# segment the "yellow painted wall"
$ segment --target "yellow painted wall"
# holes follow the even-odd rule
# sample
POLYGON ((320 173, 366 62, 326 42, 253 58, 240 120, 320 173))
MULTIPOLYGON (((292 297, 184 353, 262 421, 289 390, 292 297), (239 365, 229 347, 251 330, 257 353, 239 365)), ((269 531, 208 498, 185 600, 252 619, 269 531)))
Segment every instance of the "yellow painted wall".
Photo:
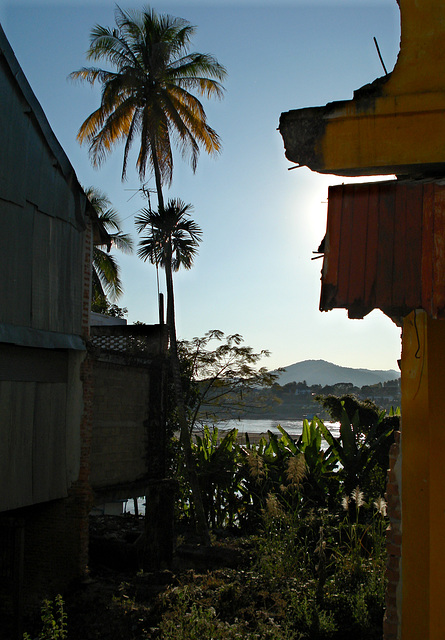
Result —
POLYGON ((404 321, 402 347, 402 580, 402 640, 443 640, 445 636, 445 620, 443 600, 445 589, 445 344, 445 320, 432 320, 422 310, 410 314, 404 321))
POLYGON ((427 165, 444 165, 445 157, 445 3, 441 0, 401 0, 401 47, 396 65, 389 79, 374 98, 368 96, 342 103, 325 118, 326 128, 318 143, 323 159, 323 171, 327 173, 342 173, 354 175, 369 175, 373 173, 406 173, 419 171, 427 165))
POLYGON ((445 24, 445 3, 441 0, 400 0, 401 16, 401 48, 396 66, 385 92, 391 95, 428 92, 432 91, 443 92, 444 88, 445 68, 445 48, 444 44, 445 24))

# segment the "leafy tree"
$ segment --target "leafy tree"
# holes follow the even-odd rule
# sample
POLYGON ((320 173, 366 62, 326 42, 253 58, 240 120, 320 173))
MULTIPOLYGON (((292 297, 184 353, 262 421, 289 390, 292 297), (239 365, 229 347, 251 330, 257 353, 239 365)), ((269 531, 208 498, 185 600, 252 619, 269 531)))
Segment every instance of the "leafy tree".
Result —
MULTIPOLYGON (((125 307, 120 307, 115 304, 111 304, 103 295, 93 299, 91 310, 94 312, 103 314, 111 317, 120 318, 124 318, 128 313, 128 309, 125 307)), ((138 325, 138 322, 133 323, 138 325)))
POLYGON ((180 341, 179 348, 182 360, 187 362, 186 370, 191 382, 188 385, 189 429, 192 430, 195 426, 217 421, 221 417, 239 417, 253 406, 261 411, 263 399, 262 390, 272 386, 278 375, 270 372, 264 367, 258 367, 259 362, 270 355, 266 349, 256 352, 250 347, 243 344, 243 337, 238 334, 226 335, 221 330, 211 330, 201 337, 197 337, 190 341, 180 341))
POLYGON ((329 414, 332 420, 336 422, 341 422, 344 409, 351 424, 355 415, 358 411, 358 419, 357 423, 362 432, 367 432, 374 425, 378 422, 381 414, 381 409, 375 403, 370 400, 361 400, 350 394, 340 396, 332 395, 317 395, 315 399, 329 414))
MULTIPOLYGON (((222 331, 214 330, 192 340, 179 342, 178 347, 181 361, 182 383, 187 412, 187 422, 193 458, 195 464, 207 521, 211 526, 231 526, 246 518, 246 509, 250 511, 245 486, 240 485, 243 475, 242 470, 245 466, 245 454, 240 454, 237 439, 237 430, 233 429, 220 438, 217 426, 210 430, 209 425, 223 413, 232 417, 242 415, 244 411, 261 402, 261 389, 271 385, 276 376, 257 364, 262 358, 270 354, 266 351, 254 352, 252 348, 244 345, 242 337, 238 334, 225 336, 222 331)), ((175 475, 180 481, 180 499, 177 506, 182 517, 190 518, 190 492, 183 476, 183 463, 180 457, 172 460, 175 475)), ((178 428, 177 407, 173 407, 170 414, 170 426, 173 432, 178 428)))
POLYGON ((97 188, 90 186, 85 189, 85 193, 97 216, 93 223, 93 231, 97 230, 93 253, 92 294, 93 310, 101 311, 112 306, 106 297, 117 300, 123 292, 119 266, 114 256, 110 254, 110 249, 114 247, 125 253, 131 253, 133 249, 133 242, 130 236, 122 232, 118 212, 111 207, 111 203, 108 197, 97 188), (106 237, 99 233, 99 229, 105 229, 106 237))

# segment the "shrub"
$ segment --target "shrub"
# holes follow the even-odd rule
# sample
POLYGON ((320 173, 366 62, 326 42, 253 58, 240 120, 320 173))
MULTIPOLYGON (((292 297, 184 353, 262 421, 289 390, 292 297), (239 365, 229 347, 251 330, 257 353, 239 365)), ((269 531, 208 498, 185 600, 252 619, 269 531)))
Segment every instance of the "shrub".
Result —
MULTIPOLYGON (((64 602, 60 594, 55 597, 54 602, 47 599, 43 601, 41 612, 41 619, 43 626, 41 631, 38 636, 38 640, 65 640, 67 637, 67 624, 66 620, 67 616, 64 610, 64 602)), ((23 636, 23 640, 31 640, 31 636, 26 632, 23 636)))

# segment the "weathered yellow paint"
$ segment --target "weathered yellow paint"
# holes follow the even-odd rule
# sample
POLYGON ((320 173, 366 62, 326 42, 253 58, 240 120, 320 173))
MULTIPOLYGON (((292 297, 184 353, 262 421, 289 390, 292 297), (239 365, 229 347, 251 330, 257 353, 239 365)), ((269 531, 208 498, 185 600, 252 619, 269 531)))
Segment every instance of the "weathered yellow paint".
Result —
POLYGON ((330 103, 324 107, 296 110, 281 115, 280 126, 286 148, 286 154, 289 159, 319 172, 343 175, 401 174, 432 173, 445 173, 445 80, 445 2, 441 0, 400 0, 401 12, 401 47, 395 68, 388 78, 383 78, 355 92, 353 100, 330 103))
POLYGON ((444 119, 445 115, 445 3, 440 0, 401 0, 401 46, 397 62, 389 80, 382 86, 382 96, 367 100, 359 99, 344 103, 327 120, 325 134, 321 141, 321 147, 325 171, 334 173, 346 169, 361 171, 378 170, 383 173, 411 165, 436 165, 444 162, 445 135, 444 119))
POLYGON ((400 0, 401 18, 401 44, 398 59, 391 78, 385 89, 386 95, 396 95, 432 92, 442 93, 444 89, 445 63, 445 49, 444 45, 445 23, 445 7, 442 0, 400 0))
POLYGON ((368 110, 364 111, 352 101, 347 107, 338 110, 327 121, 324 135, 320 141, 320 147, 323 160, 323 172, 356 175, 376 173, 382 174, 403 173, 409 171, 420 171, 430 166, 432 171, 436 171, 436 165, 444 165, 445 131, 445 92, 439 93, 377 98, 368 110))
POLYGON ((445 529, 445 493, 444 488, 445 466, 445 395, 444 391, 445 369, 445 320, 433 320, 423 311, 413 312, 404 319, 402 347, 402 556, 402 640, 416 639, 441 640, 445 639, 445 618, 443 610, 443 599, 445 583, 445 546, 443 538, 445 529))

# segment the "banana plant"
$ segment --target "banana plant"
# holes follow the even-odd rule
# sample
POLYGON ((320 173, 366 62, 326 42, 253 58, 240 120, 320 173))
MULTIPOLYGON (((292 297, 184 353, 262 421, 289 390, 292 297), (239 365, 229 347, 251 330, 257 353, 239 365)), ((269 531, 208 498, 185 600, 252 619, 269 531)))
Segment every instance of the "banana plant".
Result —
POLYGON ((205 510, 208 522, 214 528, 221 528, 225 526, 231 526, 235 523, 240 507, 240 485, 241 481, 239 457, 237 439, 238 429, 232 429, 220 440, 219 430, 215 427, 211 430, 205 425, 202 435, 196 435, 192 448, 205 510))
POLYGON ((384 410, 380 415, 377 422, 364 434, 360 428, 358 411, 354 416, 352 422, 343 406, 340 423, 340 436, 336 439, 323 422, 319 421, 321 433, 327 442, 333 455, 341 465, 340 475, 344 484, 343 491, 348 495, 358 485, 362 485, 362 480, 366 478, 377 462, 382 449, 386 446, 395 426, 391 423, 385 424, 383 420, 385 416, 384 410))
POLYGON ((294 442, 290 435, 280 426, 278 427, 291 451, 295 456, 299 452, 304 455, 306 466, 306 477, 304 483, 304 494, 305 502, 309 506, 314 504, 318 505, 332 502, 336 499, 339 488, 335 471, 338 461, 336 454, 329 447, 326 451, 322 447, 322 427, 324 427, 323 421, 316 416, 309 422, 306 418, 303 422, 302 433, 298 441, 294 442))

